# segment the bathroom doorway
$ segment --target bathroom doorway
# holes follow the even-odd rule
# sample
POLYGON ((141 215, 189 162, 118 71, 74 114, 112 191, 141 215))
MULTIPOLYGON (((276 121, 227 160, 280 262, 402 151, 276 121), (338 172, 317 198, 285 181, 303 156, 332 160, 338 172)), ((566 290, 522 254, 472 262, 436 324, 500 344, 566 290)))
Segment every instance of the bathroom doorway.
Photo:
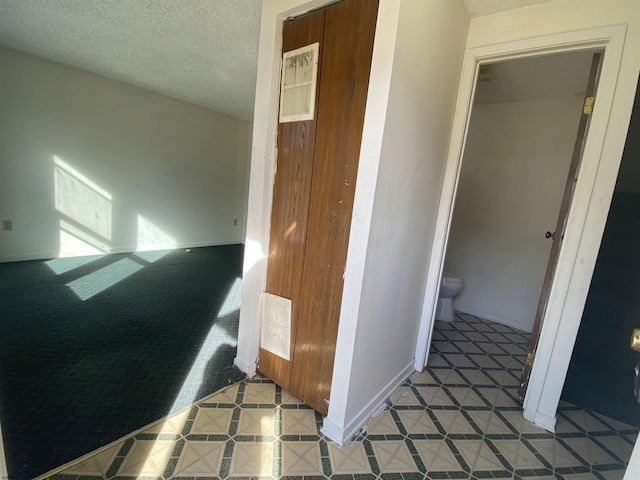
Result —
MULTIPOLYGON (((584 100, 584 96, 593 50, 517 60, 487 65, 480 72, 470 119, 443 270, 465 280, 465 289, 455 300, 456 311, 528 332, 532 330, 548 257, 551 249, 551 238, 559 211, 584 100)), ((578 368, 581 363, 578 357, 573 360, 569 383, 581 382, 584 400, 599 393, 595 375, 590 377, 578 368)), ((628 351, 615 357, 618 367, 634 355, 627 346, 632 331, 621 324, 609 329, 618 336, 618 344, 610 347, 628 351), (626 331, 625 345, 620 347, 621 329, 626 331)), ((632 417, 616 415, 612 409, 602 410, 574 395, 565 400, 635 426, 632 417)), ((625 372, 616 376, 622 383, 617 390, 633 384, 633 359, 625 372)), ((623 192, 615 195, 612 209, 625 200, 628 211, 633 201, 623 192)), ((630 174, 626 174, 616 190, 635 188, 630 174)), ((588 348, 593 355, 593 345, 579 337, 578 353, 588 348)), ((624 172, 638 168, 638 196, 640 200, 640 167, 626 165, 624 172)), ((631 389, 627 388, 627 397, 619 400, 629 406, 631 389)), ((640 202, 635 212, 640 213, 640 202)))
POLYGON ((594 83, 595 73, 594 50, 533 57, 483 65, 479 72, 467 134, 443 270, 464 280, 465 288, 455 301, 457 311, 529 332, 534 329, 536 314, 565 190, 570 167, 577 146, 582 147, 582 141, 576 141, 589 79, 594 83))
POLYGON ((593 50, 521 59, 485 65, 481 69, 475 93, 469 124, 445 259, 444 270, 465 280, 465 289, 455 300, 457 310, 526 331, 531 332, 552 243, 546 232, 553 232, 557 222, 575 142, 593 55, 593 50))

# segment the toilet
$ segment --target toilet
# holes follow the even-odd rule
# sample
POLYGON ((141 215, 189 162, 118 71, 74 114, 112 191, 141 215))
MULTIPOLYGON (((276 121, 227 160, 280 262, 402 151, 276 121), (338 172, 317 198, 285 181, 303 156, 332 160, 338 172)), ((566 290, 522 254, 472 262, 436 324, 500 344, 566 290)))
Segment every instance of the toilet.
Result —
POLYGON ((438 320, 450 322, 454 320, 453 298, 461 293, 464 287, 464 283, 463 279, 456 277, 445 272, 442 277, 438 300, 436 308, 435 319, 438 320))

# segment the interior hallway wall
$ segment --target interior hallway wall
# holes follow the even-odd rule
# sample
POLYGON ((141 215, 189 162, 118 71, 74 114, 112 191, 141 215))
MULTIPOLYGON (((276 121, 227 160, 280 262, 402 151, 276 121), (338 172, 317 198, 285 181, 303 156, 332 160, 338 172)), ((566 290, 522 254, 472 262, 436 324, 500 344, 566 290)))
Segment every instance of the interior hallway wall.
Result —
POLYGON ((472 111, 447 251, 445 270, 464 279, 466 288, 454 301, 455 309, 531 332, 552 242, 545 238, 545 232, 554 230, 565 185, 581 112, 582 95, 563 98, 474 104, 472 111))
MULTIPOLYGON (((353 359, 346 416, 347 423, 357 424, 370 405, 413 370, 415 348, 426 278, 426 265, 433 235, 438 204, 467 32, 469 17, 461 2, 405 0, 400 3, 398 24, 388 101, 373 204, 359 308, 357 333, 351 354, 353 359), (425 46, 424 56, 417 46, 425 46), (428 49, 431 44, 439 48, 428 49)), ((340 324, 351 321, 342 314, 340 324)), ((356 247, 352 242, 350 251, 356 247)))
POLYGON ((5 49, 0 49, 0 217, 13 220, 13 231, 0 231, 0 262, 100 252, 122 252, 150 249, 242 243, 245 220, 251 125, 200 107, 120 82, 5 49))

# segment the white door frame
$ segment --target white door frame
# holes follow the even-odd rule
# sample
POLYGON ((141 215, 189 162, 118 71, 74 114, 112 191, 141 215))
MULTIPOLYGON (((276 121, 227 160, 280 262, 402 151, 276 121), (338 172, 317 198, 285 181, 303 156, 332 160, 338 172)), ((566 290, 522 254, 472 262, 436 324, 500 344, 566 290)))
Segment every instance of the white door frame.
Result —
POLYGON ((435 307, 445 255, 476 82, 478 64, 509 60, 553 53, 562 53, 597 48, 605 49, 595 105, 586 141, 573 200, 570 208, 565 235, 540 335, 540 339, 527 393, 524 400, 524 417, 545 429, 554 431, 556 411, 581 318, 608 211, 600 204, 595 206, 590 203, 597 196, 610 202, 620 161, 618 157, 612 181, 601 181, 600 175, 609 178, 612 174, 598 170, 607 136, 607 130, 621 62, 626 25, 614 25, 538 37, 467 49, 465 56, 439 207, 432 250, 429 259, 427 277, 416 350, 415 369, 421 371, 425 365, 432 337, 435 307))

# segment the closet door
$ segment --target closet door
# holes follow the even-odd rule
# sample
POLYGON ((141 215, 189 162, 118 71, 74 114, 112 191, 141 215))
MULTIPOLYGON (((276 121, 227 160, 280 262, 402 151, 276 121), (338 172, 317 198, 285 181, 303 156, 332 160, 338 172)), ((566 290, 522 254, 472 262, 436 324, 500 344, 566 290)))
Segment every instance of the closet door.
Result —
POLYGON ((261 348, 259 369, 295 396, 323 414, 327 413, 329 400, 346 260, 372 53, 378 4, 377 0, 345 0, 285 24, 283 43, 285 52, 300 46, 307 28, 307 44, 320 41, 320 48, 315 119, 291 124, 280 124, 278 158, 271 229, 271 240, 267 269, 267 292, 291 299, 291 353, 288 361, 261 348))
MULTIPOLYGON (((290 344, 294 345, 299 311, 305 252, 316 133, 317 116, 312 120, 295 122, 279 123, 277 144, 278 148, 277 167, 274 184, 266 283, 266 291, 291 300, 291 315, 290 344)), ((320 59, 318 69, 319 78, 322 66, 322 48, 325 18, 325 10, 320 10, 287 22, 283 26, 283 51, 287 52, 316 42, 320 44, 320 59)), ((290 390, 293 357, 291 351, 289 361, 261 347, 259 355, 258 370, 286 390, 290 390)))

